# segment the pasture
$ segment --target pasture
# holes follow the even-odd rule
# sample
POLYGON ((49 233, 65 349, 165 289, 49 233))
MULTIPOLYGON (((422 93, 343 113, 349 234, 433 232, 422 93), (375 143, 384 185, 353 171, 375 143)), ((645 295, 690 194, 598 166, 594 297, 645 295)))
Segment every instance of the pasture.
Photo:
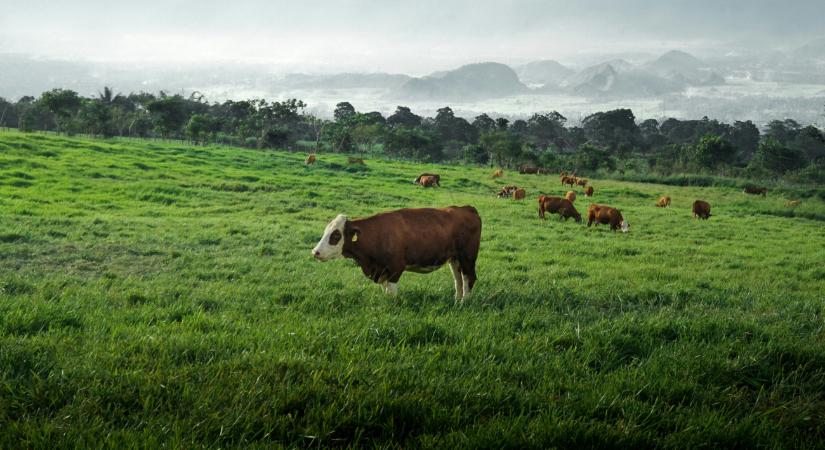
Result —
POLYGON ((732 188, 694 188, 593 180, 594 198, 579 194, 575 207, 584 215, 590 201, 618 207, 631 226, 628 234, 538 215, 537 194, 564 195, 558 176, 519 175, 513 170, 494 180, 490 169, 367 160, 365 167, 347 165, 346 156, 321 154, 313 166, 304 166, 304 154, 131 141, 106 141, 0 131, 0 448, 47 447, 328 447, 333 446, 546 448, 550 447, 649 448, 799 448, 820 446, 825 438, 825 224, 825 204, 813 197, 790 211, 781 196, 754 197, 732 188), (476 288, 463 306, 455 305, 449 268, 427 275, 404 273, 397 298, 386 297, 350 260, 316 263, 309 254, 329 221, 340 212, 356 218, 400 207, 448 206, 475 205, 484 221, 476 288), (697 197, 711 202, 713 215, 708 221, 691 220, 691 204, 697 197), (506 183, 527 189, 525 201, 497 199, 495 193, 506 183), (411 182, 421 172, 440 173, 442 188, 424 188, 411 182), (673 197, 670 208, 654 207, 661 194, 673 197))

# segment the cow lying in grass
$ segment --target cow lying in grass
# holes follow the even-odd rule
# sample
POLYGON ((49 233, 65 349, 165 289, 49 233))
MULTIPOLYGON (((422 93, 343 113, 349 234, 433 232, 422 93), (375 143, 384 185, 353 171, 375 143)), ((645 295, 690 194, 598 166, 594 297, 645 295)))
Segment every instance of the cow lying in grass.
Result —
POLYGON ((476 209, 472 206, 452 207, 444 208, 402 209, 383 213, 366 218, 350 220, 344 215, 339 215, 328 224, 321 239, 312 251, 312 255, 321 262, 343 257, 353 259, 360 267, 365 276, 382 286, 389 295, 397 295, 397 283, 404 271, 429 273, 449 262, 455 281, 455 300, 462 301, 470 293, 477 279, 475 267, 479 249, 482 223, 476 209))

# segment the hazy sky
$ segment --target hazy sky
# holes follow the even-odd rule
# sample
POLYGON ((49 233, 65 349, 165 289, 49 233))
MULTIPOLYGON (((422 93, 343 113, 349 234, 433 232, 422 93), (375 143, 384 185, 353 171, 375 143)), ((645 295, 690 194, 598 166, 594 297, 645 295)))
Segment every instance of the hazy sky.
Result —
POLYGON ((50 57, 104 61, 261 62, 292 70, 368 70, 421 74, 470 62, 488 60, 512 63, 548 58, 572 61, 593 53, 654 52, 675 48, 707 53, 715 49, 793 47, 824 34, 823 0, 789 0, 780 2, 764 0, 589 0, 541 1, 417 0, 402 2, 379 0, 304 1, 226 0, 117 1, 91 0, 0 0, 0 52, 30 53, 50 57))

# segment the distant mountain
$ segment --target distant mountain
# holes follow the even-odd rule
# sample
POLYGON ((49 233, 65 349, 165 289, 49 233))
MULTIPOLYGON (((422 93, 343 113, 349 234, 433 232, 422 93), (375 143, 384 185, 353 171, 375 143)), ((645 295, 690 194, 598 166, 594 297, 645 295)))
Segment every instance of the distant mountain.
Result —
POLYGON ((530 85, 551 85, 556 86, 561 83, 564 79, 576 72, 554 60, 542 60, 528 63, 524 65, 516 67, 515 70, 520 80, 524 83, 530 85))
POLYGON ((821 61, 825 61, 825 37, 811 42, 793 51, 791 54, 794 58, 801 58, 821 61))
POLYGON ((569 93, 591 97, 605 96, 614 97, 641 97, 656 96, 684 90, 686 84, 660 77, 629 65, 620 64, 621 70, 617 70, 612 63, 603 63, 585 69, 567 78, 559 86, 569 93))
POLYGON ((474 101, 486 99, 504 97, 526 93, 530 90, 520 81, 515 71, 504 64, 488 62, 462 66, 454 70, 434 74, 427 77, 410 79, 392 93, 393 97, 415 100, 474 101))
POLYGON ((344 73, 321 75, 317 75, 296 73, 292 73, 274 81, 274 85, 284 88, 291 89, 341 89, 364 88, 373 88, 396 89, 412 78, 407 75, 399 74, 377 73, 344 73))
POLYGON ((694 85, 709 85, 724 84, 724 78, 710 68, 708 64, 685 52, 677 50, 672 50, 662 55, 658 58, 644 65, 643 69, 657 76, 678 82, 682 82, 694 85))

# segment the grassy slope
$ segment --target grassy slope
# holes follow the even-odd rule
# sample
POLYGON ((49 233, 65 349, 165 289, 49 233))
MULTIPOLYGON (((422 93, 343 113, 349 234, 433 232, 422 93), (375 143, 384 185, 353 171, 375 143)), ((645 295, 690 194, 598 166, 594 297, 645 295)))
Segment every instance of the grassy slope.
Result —
MULTIPOLYGON (((782 217, 784 199, 751 197, 725 188, 683 188, 595 180, 595 201, 619 207, 632 225, 629 235, 552 219, 537 219, 535 194, 562 192, 556 177, 507 175, 502 181, 491 180, 489 170, 370 161, 364 171, 347 169, 343 157, 322 155, 316 167, 304 167, 303 155, 222 148, 199 148, 143 142, 109 142, 4 132, 0 140, 0 448, 62 444, 118 446, 138 439, 143 445, 375 445, 532 447, 563 446, 814 446, 825 437, 825 228, 821 221, 782 217), (473 204, 484 221, 477 289, 464 307, 453 306, 450 271, 402 276, 398 299, 386 298, 350 261, 315 263, 308 254, 330 219, 342 211, 354 217, 400 207, 473 204), (527 186, 529 202, 494 199, 497 184, 527 186), (425 190, 410 183, 424 169, 441 172, 444 188, 425 190), (710 201, 714 215, 709 221, 692 221, 689 210, 695 197, 710 201), (673 206, 665 211, 652 206, 660 193, 673 196, 673 206)), ((799 208, 815 216, 825 214, 825 205, 812 199, 799 208)), ((581 197, 576 206, 583 212, 589 200, 581 197)))

